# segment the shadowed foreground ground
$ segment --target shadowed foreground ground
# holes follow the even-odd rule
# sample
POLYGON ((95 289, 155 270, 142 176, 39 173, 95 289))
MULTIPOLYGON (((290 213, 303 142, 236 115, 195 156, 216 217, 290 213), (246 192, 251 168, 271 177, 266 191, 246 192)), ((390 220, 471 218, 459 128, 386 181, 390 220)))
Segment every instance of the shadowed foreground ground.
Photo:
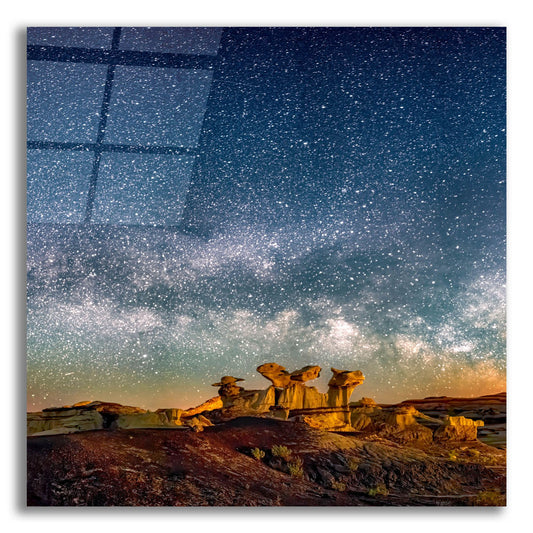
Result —
POLYGON ((28 437, 28 506, 243 506, 422 505, 505 505, 505 451, 479 442, 452 442, 420 448, 400 444, 372 435, 330 433, 293 422, 244 417, 210 427, 198 434, 188 429, 156 429, 102 430, 64 435, 28 437), (288 457, 274 456, 271 448, 280 444, 292 451, 288 457), (261 449, 265 455, 258 459, 253 457, 253 448, 261 449))

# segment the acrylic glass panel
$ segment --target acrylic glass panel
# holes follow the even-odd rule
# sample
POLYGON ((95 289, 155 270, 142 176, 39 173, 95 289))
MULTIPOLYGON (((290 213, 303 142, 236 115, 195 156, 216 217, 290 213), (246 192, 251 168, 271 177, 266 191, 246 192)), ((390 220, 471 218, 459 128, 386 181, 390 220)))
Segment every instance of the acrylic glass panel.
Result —
POLYGON ((105 141, 110 143, 193 147, 197 145, 204 114, 212 76, 211 71, 147 67, 135 67, 117 66, 115 76, 105 141))
POLYGON ((109 27, 31 27, 27 29, 27 41, 29 45, 36 45, 59 46, 86 48, 107 49, 111 48, 112 37, 114 28, 109 27))
POLYGON ((193 167, 194 158, 188 156, 141 154, 107 153, 102 156, 96 194, 93 222, 100 223, 134 225, 177 225, 180 221, 193 167))
POLYGON ((124 50, 132 50, 187 54, 204 55, 216 55, 218 50, 222 29, 220 28, 194 28, 190 27, 174 28, 157 27, 153 28, 124 27, 122 31, 120 43, 120 48, 124 50))
POLYGON ((27 136, 30 141, 83 142, 95 142, 97 133, 107 68, 106 65, 69 63, 41 61, 28 61, 27 82, 27 136))
MULTIPOLYGON (((29 60, 108 61, 107 96, 98 109, 110 109, 108 127, 93 145, 28 142, 29 147, 50 150, 29 153, 29 221, 84 221, 84 200, 91 224, 27 224, 27 466, 27 506, 179 506, 504 506, 506 479, 506 28, 416 27, 225 27, 219 57, 175 54, 177 37, 199 29, 124 29, 123 48, 115 51, 27 49, 29 60), (193 67, 211 70, 216 78, 205 114, 196 76, 206 75, 193 67), (158 144, 182 144, 190 148, 158 148, 158 144)), ((44 109, 29 108, 29 123, 54 115, 47 88, 44 109)))
POLYGON ((27 216, 28 222, 47 223, 81 223, 85 216, 88 187, 94 156, 92 152, 43 150, 28 150, 27 159, 27 216))

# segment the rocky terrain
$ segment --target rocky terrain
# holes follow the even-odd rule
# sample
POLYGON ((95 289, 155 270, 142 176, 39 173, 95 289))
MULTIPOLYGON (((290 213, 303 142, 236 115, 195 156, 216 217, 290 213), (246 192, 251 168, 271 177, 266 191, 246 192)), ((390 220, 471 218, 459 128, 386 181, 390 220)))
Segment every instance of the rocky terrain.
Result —
POLYGON ((430 397, 422 399, 408 400, 391 407, 398 407, 402 405, 411 405, 424 414, 437 418, 448 414, 454 416, 461 416, 472 419, 484 421, 483 427, 478 428, 477 435, 482 442, 501 448, 506 449, 506 392, 473 398, 430 397))
POLYGON ((171 408, 152 411, 108 402, 86 401, 67 406, 46 409, 39 413, 28 413, 28 505, 49 506, 156 506, 395 505, 505 505, 505 393, 477 398, 435 397, 411 400, 393 405, 378 404, 368 397, 350 403, 351 392, 366 379, 360 371, 332 370, 326 394, 305 383, 320 376, 320 366, 308 366, 290 373, 277 363, 266 363, 257 369, 272 385, 262 390, 248 390, 236 384, 244 380, 226 375, 216 383, 219 395, 188 411, 171 408))
POLYGON ((425 505, 503 505, 505 500, 505 452, 477 441, 467 443, 450 441, 423 446, 402 444, 373 435, 328 432, 310 427, 304 423, 264 418, 242 417, 207 428, 202 432, 167 429, 141 429, 92 431, 61 435, 28 438, 28 506, 301 506, 364 505, 368 506, 425 505))

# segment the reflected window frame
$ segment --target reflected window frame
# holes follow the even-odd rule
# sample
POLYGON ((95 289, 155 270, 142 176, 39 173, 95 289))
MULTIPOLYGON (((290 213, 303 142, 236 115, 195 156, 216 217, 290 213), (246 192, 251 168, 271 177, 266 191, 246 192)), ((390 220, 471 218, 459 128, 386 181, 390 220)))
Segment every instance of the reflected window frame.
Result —
MULTIPOLYGON (((61 46, 50 44, 38 44, 30 44, 40 42, 35 28, 28 28, 27 61, 38 61, 85 63, 106 65, 107 69, 102 101, 99 116, 98 129, 94 142, 85 142, 78 140, 65 141, 50 139, 27 139, 27 150, 45 150, 66 151, 79 150, 92 152, 94 156, 91 175, 88 180, 87 201, 83 223, 92 223, 102 155, 109 152, 147 154, 196 155, 212 83, 212 73, 216 68, 222 32, 222 28, 210 28, 218 33, 216 55, 212 50, 207 55, 131 50, 124 50, 120 47, 122 31, 127 28, 116 27, 114 28, 92 28, 100 30, 112 31, 110 48, 88 48, 61 46), (111 102, 116 68, 121 65, 137 67, 144 67, 204 70, 210 73, 207 91, 194 146, 146 144, 122 144, 105 141, 111 109, 111 102)), ((57 36, 53 34, 54 28, 39 28, 53 35, 47 40, 58 42, 57 36)), ((186 181, 190 183, 190 175, 186 181)))

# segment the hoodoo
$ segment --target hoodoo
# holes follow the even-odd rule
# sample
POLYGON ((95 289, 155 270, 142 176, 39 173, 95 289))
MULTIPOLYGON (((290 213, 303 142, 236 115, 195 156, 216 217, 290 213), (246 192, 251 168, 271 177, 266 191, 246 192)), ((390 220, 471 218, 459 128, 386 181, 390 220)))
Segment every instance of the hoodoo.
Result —
POLYGON ((79 402, 71 406, 45 409, 42 413, 27 413, 28 435, 50 435, 102 429, 165 428, 192 429, 197 432, 213 424, 245 416, 282 419, 305 424, 311 427, 328 431, 347 432, 367 432, 400 442, 415 441, 421 442, 442 441, 465 441, 477 439, 477 428, 483 426, 483 421, 470 419, 463 416, 447 416, 443 419, 425 415, 410 405, 382 407, 370 398, 363 398, 358 402, 350 403, 350 398, 355 388, 366 380, 361 371, 341 370, 332 367, 327 392, 323 393, 306 383, 319 377, 322 369, 315 365, 309 365, 291 372, 278 363, 270 362, 258 366, 256 370, 272 384, 265 389, 249 390, 237 384, 245 379, 227 375, 212 385, 218 388, 219 396, 187 411, 171 408, 151 412, 143 409, 106 402, 79 402))

